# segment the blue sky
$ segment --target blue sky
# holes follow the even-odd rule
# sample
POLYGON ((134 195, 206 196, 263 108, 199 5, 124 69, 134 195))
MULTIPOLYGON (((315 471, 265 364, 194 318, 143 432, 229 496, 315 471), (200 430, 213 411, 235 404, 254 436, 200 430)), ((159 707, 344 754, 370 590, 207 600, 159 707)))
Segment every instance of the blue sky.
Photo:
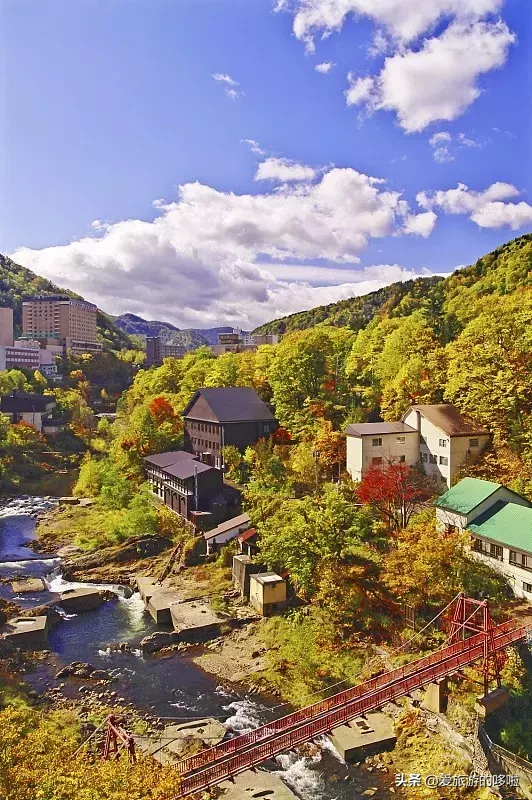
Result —
POLYGON ((4 53, 0 101, 1 205, 0 251, 64 286, 74 289, 112 313, 133 312, 187 326, 232 324, 250 327, 276 316, 364 292, 395 280, 427 272, 447 273, 532 227, 529 8, 522 0, 340 0, 223 0, 3 0, 0 46, 4 53))

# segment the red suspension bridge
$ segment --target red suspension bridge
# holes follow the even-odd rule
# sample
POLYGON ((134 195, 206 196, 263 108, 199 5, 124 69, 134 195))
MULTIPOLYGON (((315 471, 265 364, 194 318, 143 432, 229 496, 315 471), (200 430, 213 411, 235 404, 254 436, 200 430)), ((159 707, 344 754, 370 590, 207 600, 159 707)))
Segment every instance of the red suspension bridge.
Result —
MULTIPOLYGON (((488 693, 491 681, 501 685, 500 671, 504 661, 506 648, 523 641, 532 630, 532 625, 522 625, 515 619, 496 625, 492 622, 488 602, 469 599, 462 594, 458 596, 446 646, 427 656, 373 678, 361 684, 262 726, 250 732, 226 741, 183 760, 176 765, 181 777, 178 798, 206 789, 249 769, 283 752, 330 732, 335 728, 427 685, 452 675, 477 661, 482 661, 484 692, 488 693)), ((121 729, 117 729, 114 720, 109 722, 108 741, 126 743, 130 756, 134 755, 130 737, 121 729)), ((106 755, 110 756, 110 748, 106 748, 106 755)))

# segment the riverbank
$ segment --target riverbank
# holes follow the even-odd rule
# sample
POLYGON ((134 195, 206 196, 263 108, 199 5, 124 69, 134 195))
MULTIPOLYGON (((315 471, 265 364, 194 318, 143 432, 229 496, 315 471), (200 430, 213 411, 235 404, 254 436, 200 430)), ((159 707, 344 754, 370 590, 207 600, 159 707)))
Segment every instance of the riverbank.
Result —
MULTIPOLYGON (((204 647, 175 647, 156 655, 143 657, 138 645, 143 637, 158 630, 146 613, 137 593, 127 597, 124 593, 95 611, 67 617, 50 635, 50 654, 24 667, 24 676, 48 708, 81 715, 81 724, 107 707, 158 721, 170 716, 221 717, 235 734, 252 728, 287 712, 288 684, 294 682, 300 664, 299 679, 311 699, 316 683, 318 689, 332 682, 327 674, 311 676, 317 665, 348 671, 349 679, 343 686, 359 681, 364 660, 358 658, 366 645, 359 643, 347 662, 341 652, 316 662, 319 643, 310 640, 303 621, 303 636, 291 641, 287 633, 291 630, 290 615, 254 621, 231 633, 223 633, 204 647), (56 677, 61 668, 75 661, 90 662, 96 670, 106 670, 115 681, 112 686, 92 685, 82 678, 56 677), (279 700, 268 701, 258 693, 272 689, 279 700)), ((403 792, 394 786, 394 774, 424 771, 424 774, 465 774, 471 770, 464 744, 454 732, 453 737, 437 717, 415 708, 412 700, 406 699, 385 709, 394 719, 399 739, 393 753, 371 758, 360 768, 341 765, 325 741, 316 756, 306 751, 280 756, 276 762, 287 782, 293 781, 295 789, 304 800, 346 800, 361 796, 390 797, 403 792)), ((114 546, 113 554, 130 558, 109 563, 109 552, 73 552, 66 536, 61 542, 55 541, 55 553, 63 556, 66 564, 78 562, 76 578, 90 576, 108 584, 129 583, 136 573, 150 574, 167 563, 169 546, 156 555, 139 557, 137 541, 114 546), (98 558, 97 567, 84 560, 98 558)), ((209 597, 216 605, 230 585, 230 569, 220 561, 183 569, 169 577, 172 586, 194 598, 209 597)), ((446 789, 445 797, 486 797, 483 792, 446 789)), ((408 787, 407 798, 434 797, 425 787, 408 787)), ((43 539, 33 548, 49 550, 53 546, 50 539, 43 539)))

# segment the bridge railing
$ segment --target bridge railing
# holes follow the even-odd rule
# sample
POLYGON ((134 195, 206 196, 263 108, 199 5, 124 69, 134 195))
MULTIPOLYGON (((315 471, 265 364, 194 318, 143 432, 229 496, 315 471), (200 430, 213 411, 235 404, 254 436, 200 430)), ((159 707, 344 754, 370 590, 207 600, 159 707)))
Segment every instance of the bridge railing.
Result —
MULTIPOLYGON (((440 679, 452 673, 482 657, 484 652, 484 636, 476 636, 438 652, 440 660, 435 664, 428 664, 429 658, 422 659, 417 662, 418 670, 398 681, 375 691, 366 693, 361 697, 352 700, 341 707, 308 721, 304 721, 287 732, 277 735, 265 742, 252 744, 247 748, 183 779, 180 786, 181 797, 216 784, 315 737, 328 733, 333 729, 357 717, 427 684, 440 679), (420 662, 424 662, 420 670, 420 662)), ((526 628, 516 628, 498 635, 496 630, 495 650, 499 651, 510 644, 520 640, 526 635, 526 628)))
MULTIPOLYGON (((327 713, 356 699, 372 693, 441 662, 445 652, 445 659, 459 654, 471 648, 476 644, 484 643, 485 635, 481 633, 464 640, 460 641, 449 647, 438 650, 431 654, 351 688, 345 690, 309 706, 273 721, 250 732, 229 740, 179 762, 176 766, 180 773, 184 775, 215 762, 220 758, 233 754, 249 746, 278 735, 308 720, 327 713)), ((495 637, 500 636, 515 629, 518 624, 514 619, 495 627, 495 637)))

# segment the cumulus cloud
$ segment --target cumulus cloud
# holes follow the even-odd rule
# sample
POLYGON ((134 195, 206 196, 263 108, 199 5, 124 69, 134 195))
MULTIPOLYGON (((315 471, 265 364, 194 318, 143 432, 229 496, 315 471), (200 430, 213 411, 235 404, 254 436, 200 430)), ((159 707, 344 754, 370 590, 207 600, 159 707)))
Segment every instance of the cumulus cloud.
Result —
POLYGON ((225 87, 225 94, 232 99, 236 99, 242 96, 243 94, 239 88, 240 84, 229 75, 226 73, 215 73, 211 75, 215 82, 222 83, 225 87))
POLYGON ((408 214, 403 225, 403 232, 411 234, 418 235, 424 238, 428 238, 433 230, 437 220, 437 215, 431 210, 418 214, 408 214))
POLYGON ((279 183, 309 181, 316 177, 317 171, 310 167, 285 158, 269 157, 259 164, 255 176, 255 181, 271 181, 279 183))
POLYGON ((315 70, 319 73, 324 74, 328 74, 336 65, 332 62, 323 62, 315 65, 315 70))
POLYGON ((426 39, 419 50, 407 49, 385 59, 384 65, 378 77, 360 78, 354 86, 355 94, 347 95, 348 104, 364 103, 369 111, 382 110, 394 111, 402 128, 409 133, 420 132, 436 121, 451 121, 460 116, 481 93, 477 80, 482 74, 501 66, 505 63, 510 45, 516 40, 504 22, 478 22, 469 24, 453 23, 439 36, 426 39))
POLYGON ((308 49, 314 50, 314 37, 319 33, 327 35, 340 30, 349 16, 370 18, 379 28, 382 28, 399 43, 408 44, 432 29, 444 19, 453 18, 461 20, 481 19, 488 15, 498 12, 502 7, 504 0, 421 0, 351 0, 278 0, 276 11, 288 10, 294 13, 293 28, 295 36, 306 43, 308 49))
POLYGON ((278 10, 290 10, 294 13, 293 28, 296 37, 305 42, 307 51, 315 51, 315 36, 320 33, 324 37, 340 30, 349 16, 370 18, 377 26, 367 52, 373 57, 391 52, 378 73, 356 78, 348 75, 350 85, 346 93, 347 105, 364 104, 368 111, 387 110, 395 113, 401 127, 409 133, 422 131, 433 122, 454 120, 464 112, 480 94, 479 79, 484 73, 500 67, 505 63, 510 45, 515 41, 515 37, 502 20, 495 20, 493 15, 501 9, 504 0, 317 0, 286 0, 278 3, 278 10))
MULTIPOLYGON (((132 312, 170 320, 183 327, 235 323, 247 329, 275 316, 353 295, 360 283, 353 279, 359 270, 352 268, 371 239, 405 233, 403 226, 411 211, 399 192, 388 190, 383 180, 346 168, 331 168, 314 183, 285 184, 272 191, 255 195, 223 192, 197 182, 181 185, 176 202, 158 203, 154 221, 131 219, 110 224, 100 223, 99 231, 68 244, 36 250, 23 248, 12 254, 14 259, 44 276, 83 295, 114 313, 132 312), (323 272, 317 273, 320 286, 311 286, 308 262, 332 263, 334 271, 349 266, 349 277, 335 276, 341 286, 326 286, 323 272), (294 272, 295 266, 307 271, 294 272)), ((361 282, 376 281, 380 286, 396 279, 397 272, 383 266, 378 274, 360 270, 361 282)), ((410 234, 425 235, 411 226, 410 234)))
POLYGON ((462 214, 466 215, 481 228, 498 228, 506 225, 515 230, 532 223, 532 206, 523 201, 517 203, 505 202, 512 198, 519 196, 519 190, 511 184, 500 182, 496 182, 482 192, 471 190, 465 184, 461 183, 454 189, 431 192, 420 192, 417 196, 417 201, 422 208, 429 210, 440 208, 446 213, 456 215, 462 214))

